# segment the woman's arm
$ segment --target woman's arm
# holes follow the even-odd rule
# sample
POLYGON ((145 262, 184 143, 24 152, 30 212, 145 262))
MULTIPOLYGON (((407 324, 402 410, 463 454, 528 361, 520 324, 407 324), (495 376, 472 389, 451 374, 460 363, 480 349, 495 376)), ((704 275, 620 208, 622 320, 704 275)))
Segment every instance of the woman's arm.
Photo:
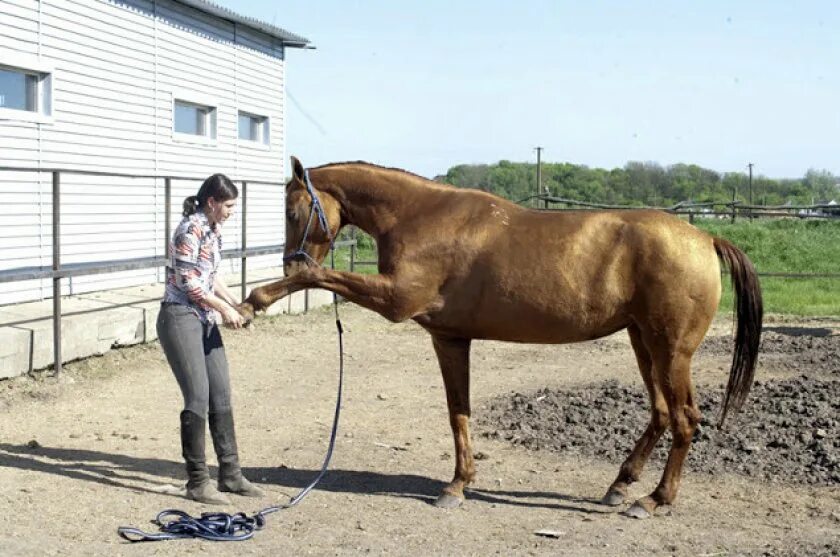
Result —
POLYGON ((205 300, 206 303, 218 311, 222 316, 224 323, 234 328, 238 328, 244 325, 244 319, 235 307, 238 303, 224 282, 220 273, 217 273, 214 279, 213 294, 209 294, 205 300), (217 301, 220 307, 212 304, 217 301), (209 304, 208 300, 212 298, 213 300, 209 304))
POLYGON ((211 292, 202 299, 203 303, 219 312, 225 324, 233 328, 239 328, 244 325, 245 321, 242 315, 234 308, 232 304, 226 301, 211 292))
POLYGON ((239 303, 236 299, 222 278, 221 274, 217 272, 214 282, 214 294, 232 306, 235 306, 239 303))

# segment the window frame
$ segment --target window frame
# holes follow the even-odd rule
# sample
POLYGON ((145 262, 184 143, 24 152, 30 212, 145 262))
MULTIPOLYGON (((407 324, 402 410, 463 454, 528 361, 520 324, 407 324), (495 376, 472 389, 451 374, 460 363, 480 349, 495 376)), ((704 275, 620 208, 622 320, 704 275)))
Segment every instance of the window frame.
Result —
POLYGON ((257 111, 246 108, 239 108, 237 111, 237 141, 242 146, 263 150, 269 150, 271 147, 271 120, 270 116, 261 114, 257 111), (257 119, 259 139, 245 139, 240 136, 240 119, 243 117, 248 117, 253 125, 257 119))
POLYGON ((171 128, 173 142, 195 143, 214 146, 218 144, 219 103, 216 99, 201 94, 188 91, 173 91, 171 109, 171 128), (202 135, 176 131, 175 111, 178 105, 198 108, 207 110, 204 124, 207 130, 206 134, 202 135))
POLYGON ((0 48, 0 69, 20 74, 34 78, 34 100, 35 110, 0 107, 0 121, 8 121, 27 122, 43 124, 50 124, 54 122, 53 111, 53 100, 54 68, 36 56, 0 48))

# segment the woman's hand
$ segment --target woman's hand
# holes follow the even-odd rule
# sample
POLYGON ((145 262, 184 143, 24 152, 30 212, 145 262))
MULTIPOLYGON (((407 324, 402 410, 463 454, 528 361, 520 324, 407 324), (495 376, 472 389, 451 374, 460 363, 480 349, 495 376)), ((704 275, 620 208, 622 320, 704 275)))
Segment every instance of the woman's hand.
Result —
POLYGON ((245 323, 244 317, 233 307, 229 305, 225 305, 220 313, 225 325, 231 328, 237 329, 242 327, 245 323))

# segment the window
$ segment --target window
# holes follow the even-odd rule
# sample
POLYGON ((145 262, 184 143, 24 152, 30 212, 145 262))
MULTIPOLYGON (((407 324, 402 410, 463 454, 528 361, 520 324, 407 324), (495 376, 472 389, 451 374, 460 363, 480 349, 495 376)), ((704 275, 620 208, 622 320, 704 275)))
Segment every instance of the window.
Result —
POLYGON ((269 121, 267 117, 240 111, 238 121, 239 139, 267 145, 269 144, 269 121))
MULTIPOLYGON (((47 122, 51 121, 52 73, 37 62, 37 58, 30 60, 21 60, 21 66, 0 65, 0 120, 17 120, 37 122, 47 122)), ((12 58, 13 62, 18 62, 15 58, 23 59, 23 55, 12 58)))
POLYGON ((38 76, 18 71, 0 68, 0 107, 12 109, 16 110, 37 111, 38 105, 38 76))
POLYGON ((173 128, 175 133, 201 137, 212 139, 216 139, 216 107, 203 105, 180 100, 174 100, 174 111, 173 128))

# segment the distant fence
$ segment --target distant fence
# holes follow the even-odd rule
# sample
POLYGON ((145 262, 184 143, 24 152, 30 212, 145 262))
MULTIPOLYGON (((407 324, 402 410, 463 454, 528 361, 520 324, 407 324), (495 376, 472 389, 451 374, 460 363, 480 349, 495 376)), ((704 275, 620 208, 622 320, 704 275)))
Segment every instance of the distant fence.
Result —
POLYGON ((779 205, 775 206, 749 205, 738 201, 728 202, 680 202, 671 206, 636 206, 603 204, 584 202, 551 196, 539 195, 527 198, 519 203, 534 201, 542 204, 545 209, 552 210, 579 210, 580 208, 598 210, 615 210, 656 209, 679 215, 686 215, 691 223, 696 218, 728 218, 734 223, 738 217, 751 219, 761 217, 812 219, 840 219, 840 205, 832 204, 797 205, 779 205), (551 205, 561 205, 561 207, 555 207, 551 205))
MULTIPOLYGON (((705 202, 701 203, 681 202, 671 206, 663 207, 615 205, 584 202, 546 195, 535 195, 520 201, 520 204, 535 202, 542 205, 546 210, 561 211, 582 210, 623 210, 654 209, 688 217, 689 222, 693 223, 698 218, 725 218, 735 223, 737 218, 748 219, 763 217, 809 219, 840 219, 840 206, 827 204, 767 206, 757 205, 747 205, 740 202, 705 202), (561 205, 561 207, 552 207, 552 205, 561 205)), ((840 279, 840 273, 807 273, 759 272, 760 277, 803 279, 825 278, 832 279, 840 279)))
MULTIPOLYGON (((123 271, 167 266, 171 233, 172 208, 171 201, 173 180, 201 182, 207 177, 182 176, 139 175, 121 173, 60 169, 6 167, 0 166, 0 172, 37 173, 50 174, 52 179, 51 197, 52 259, 50 266, 31 266, 0 270, 0 283, 40 279, 52 279, 54 371, 59 374, 62 365, 61 306, 61 280, 66 278, 123 271), (163 180, 165 194, 164 243, 161 257, 147 257, 61 264, 61 224, 62 208, 61 185, 63 175, 76 175, 141 179, 163 180)), ((283 254, 284 244, 247 248, 248 184, 258 184, 284 186, 279 182, 252 180, 232 180, 240 185, 241 245, 240 249, 227 249, 222 251, 223 259, 240 258, 241 298, 245 298, 248 281, 247 268, 247 258, 262 255, 283 254)), ((335 243, 336 247, 351 247, 350 264, 352 270, 355 264, 355 239, 335 243)))

